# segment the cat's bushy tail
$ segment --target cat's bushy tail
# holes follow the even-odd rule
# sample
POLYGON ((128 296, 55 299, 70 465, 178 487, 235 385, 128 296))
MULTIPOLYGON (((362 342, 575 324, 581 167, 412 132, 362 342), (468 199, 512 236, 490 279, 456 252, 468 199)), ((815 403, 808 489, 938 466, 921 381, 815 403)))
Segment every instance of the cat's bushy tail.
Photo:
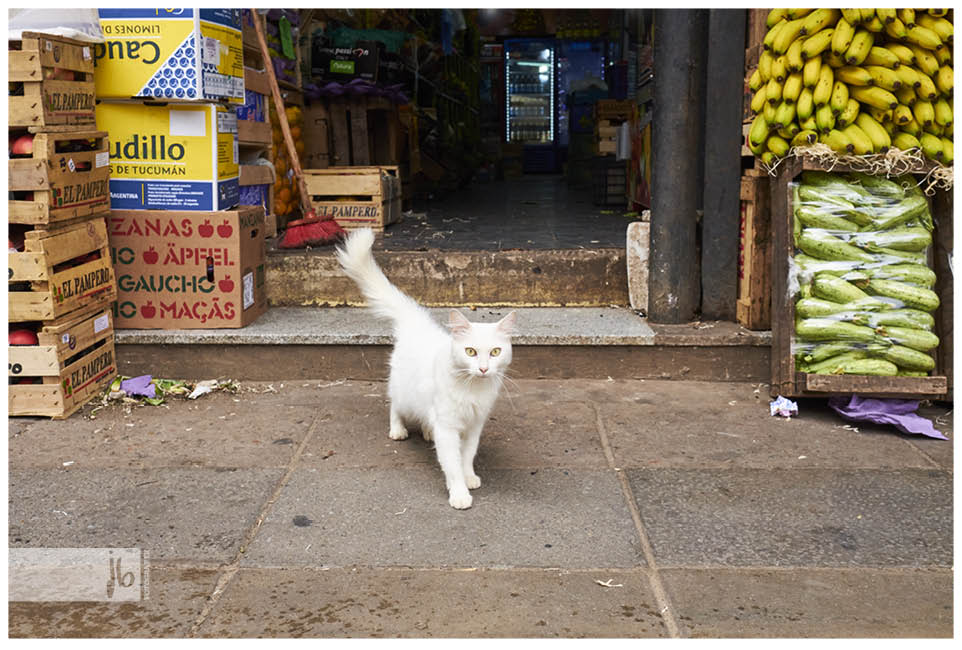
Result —
POLYGON ((416 314, 420 312, 420 308, 415 301, 403 293, 388 280, 376 263, 371 252, 375 236, 371 229, 365 228, 352 231, 342 245, 336 249, 336 255, 347 276, 356 282, 371 309, 378 317, 398 321, 416 314))

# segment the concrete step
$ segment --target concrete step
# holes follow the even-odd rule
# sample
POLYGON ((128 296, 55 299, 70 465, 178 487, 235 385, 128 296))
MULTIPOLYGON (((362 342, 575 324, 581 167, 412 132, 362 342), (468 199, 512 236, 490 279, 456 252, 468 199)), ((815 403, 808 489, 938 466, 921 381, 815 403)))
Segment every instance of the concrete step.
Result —
MULTIPOLYGON (((625 248, 615 248, 532 250, 384 250, 376 244, 375 257, 387 276, 402 290, 422 304, 430 306, 470 306, 605 307, 609 305, 628 306, 628 292, 625 248)), ((267 257, 267 296, 272 307, 361 305, 362 300, 357 287, 343 274, 334 257, 331 246, 307 251, 270 251, 267 257)))
MULTIPOLYGON (((515 350, 510 375, 519 378, 621 378, 769 382, 771 332, 752 332, 730 322, 712 322, 681 325, 654 325, 627 308, 613 307, 518 307, 518 332, 513 339, 515 350)), ((239 329, 207 330, 116 330, 117 356, 121 374, 191 379, 228 377, 239 380, 318 379, 385 379, 391 344, 390 328, 362 308, 274 307, 250 326, 239 329)), ((480 307, 465 311, 471 321, 498 321, 509 309, 480 307)), ((447 308, 432 308, 432 312, 439 321, 446 318, 447 308)))

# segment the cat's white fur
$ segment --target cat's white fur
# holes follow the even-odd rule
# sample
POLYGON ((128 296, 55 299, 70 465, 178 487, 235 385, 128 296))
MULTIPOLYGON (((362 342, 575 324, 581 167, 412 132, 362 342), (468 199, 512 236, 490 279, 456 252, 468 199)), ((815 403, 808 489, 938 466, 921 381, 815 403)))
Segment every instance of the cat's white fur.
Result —
POLYGON ((512 359, 511 334, 516 317, 513 311, 496 323, 470 323, 458 310, 451 310, 447 330, 437 323, 428 311, 391 284, 376 263, 371 251, 375 236, 369 228, 351 232, 336 254, 347 275, 357 283, 374 315, 393 322, 394 346, 390 361, 388 391, 390 402, 390 438, 396 440, 408 438, 408 428, 419 428, 426 440, 433 440, 445 478, 451 506, 458 509, 469 508, 473 502, 469 490, 480 487, 481 481, 474 471, 473 463, 483 427, 497 398, 505 372, 512 359))

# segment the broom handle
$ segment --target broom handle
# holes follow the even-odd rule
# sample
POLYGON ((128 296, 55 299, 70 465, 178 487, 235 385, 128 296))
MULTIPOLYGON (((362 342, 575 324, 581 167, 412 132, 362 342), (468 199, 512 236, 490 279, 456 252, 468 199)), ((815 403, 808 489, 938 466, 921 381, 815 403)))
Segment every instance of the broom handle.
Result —
POLYGON ((300 203, 304 218, 313 211, 299 159, 295 146, 277 81, 260 18, 255 9, 250 9, 259 46, 263 57, 276 111, 279 121, 292 168, 298 184, 300 203))

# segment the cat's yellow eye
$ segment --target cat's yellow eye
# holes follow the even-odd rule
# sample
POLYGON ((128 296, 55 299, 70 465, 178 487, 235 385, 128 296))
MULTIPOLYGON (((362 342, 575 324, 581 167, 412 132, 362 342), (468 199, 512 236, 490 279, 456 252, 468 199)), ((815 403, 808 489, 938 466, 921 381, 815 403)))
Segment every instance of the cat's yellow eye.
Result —
POLYGON ((477 355, 477 351, 474 348, 468 347, 464 349, 466 353, 469 357, 474 357, 477 355))
POLYGON ((493 348, 490 352, 490 356, 493 357, 498 357, 501 352, 501 348, 493 348))

